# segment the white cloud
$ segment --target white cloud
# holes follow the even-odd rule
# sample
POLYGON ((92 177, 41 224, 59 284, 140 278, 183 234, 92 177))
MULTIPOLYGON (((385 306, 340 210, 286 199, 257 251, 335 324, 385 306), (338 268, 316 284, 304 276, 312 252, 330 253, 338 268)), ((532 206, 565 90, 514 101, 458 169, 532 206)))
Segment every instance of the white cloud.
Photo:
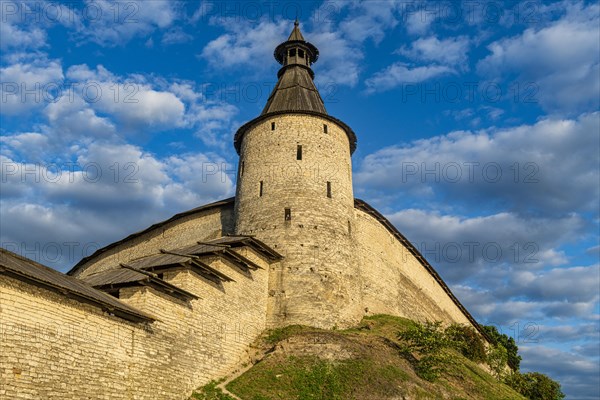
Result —
POLYGON ((320 88, 335 85, 354 86, 358 83, 360 71, 360 63, 364 56, 358 45, 354 44, 340 36, 336 31, 324 26, 319 28, 319 30, 310 34, 310 41, 318 47, 320 52, 318 63, 313 67, 315 71, 315 79, 320 88))
POLYGON ((393 89, 404 84, 416 84, 434 78, 455 73, 452 68, 445 66, 424 66, 412 68, 406 64, 401 62, 397 62, 376 73, 365 81, 366 89, 367 93, 381 92, 393 89))
POLYGON ((192 40, 193 36, 185 32, 179 27, 178 27, 165 32, 160 42, 164 45, 181 44, 192 40))
POLYGON ((344 2, 332 4, 327 2, 314 12, 312 17, 315 22, 313 31, 308 31, 304 36, 319 48, 320 52, 319 62, 315 66, 316 80, 321 87, 332 87, 329 85, 341 85, 353 87, 358 83, 365 55, 364 46, 367 41, 371 40, 378 45, 388 34, 396 28, 399 22, 398 11, 399 1, 344 2), (343 13, 347 13, 336 22, 335 19, 343 13))
POLYGON ((28 159, 39 160, 43 157, 50 144, 49 138, 41 133, 33 132, 27 132, 13 135, 6 135, 0 136, 0 143, 4 144, 0 151, 2 154, 8 157, 14 157, 13 150, 23 154, 27 154, 28 159))
POLYGON ((46 258, 40 261, 55 267, 64 268, 75 263, 84 253, 70 259, 66 243, 77 242, 80 250, 87 244, 94 245, 92 251, 99 247, 174 214, 214 200, 228 197, 233 194, 235 169, 221 157, 215 154, 189 153, 160 159, 136 146, 96 141, 84 148, 73 148, 74 162, 34 163, 20 163, 3 156, 3 195, 0 208, 0 217, 4 225, 13 227, 9 230, 3 230, 1 239, 3 247, 18 247, 22 250, 38 248, 37 257, 50 257, 39 248, 57 248, 51 243, 59 243, 59 257, 55 259, 46 258))
POLYGON ((142 37, 157 29, 167 29, 179 18, 178 3, 166 0, 141 1, 137 0, 125 2, 109 0, 85 0, 87 13, 80 18, 80 23, 77 27, 77 35, 84 40, 88 40, 103 46, 116 46, 123 45, 136 37, 142 37))
POLYGON ((224 18, 218 20, 228 32, 209 42, 202 51, 202 56, 215 68, 229 68, 250 65, 255 68, 273 60, 273 50, 280 42, 284 41, 291 30, 291 24, 287 21, 274 22, 263 20, 255 25, 245 21, 241 22, 237 19, 230 19, 224 18))
POLYGON ((579 301, 575 299, 563 300, 553 300, 549 298, 538 300, 533 300, 529 297, 525 287, 521 293, 509 298, 496 295, 497 290, 505 290, 510 283, 497 279, 493 282, 491 278, 486 287, 479 289, 467 285, 453 286, 452 290, 461 301, 478 319, 490 324, 505 326, 511 326, 516 320, 524 323, 533 322, 540 324, 546 322, 554 324, 558 321, 576 321, 575 323, 580 324, 582 320, 593 314, 598 308, 598 297, 585 301, 579 301))
MULTIPOLYGON (((185 81, 168 81, 157 77, 135 74, 128 76, 117 76, 99 64, 94 70, 84 64, 69 67, 64 76, 61 64, 57 61, 47 59, 44 55, 24 56, 13 56, 16 62, 1 69, 3 82, 1 95, 3 99, 2 112, 9 115, 28 113, 33 108, 45 107, 43 113, 37 114, 34 122, 38 123, 35 129, 51 139, 52 147, 60 146, 97 139, 114 141, 121 137, 145 135, 171 129, 194 129, 205 143, 212 145, 222 145, 232 130, 233 118, 238 111, 237 107, 222 101, 208 99, 196 89, 196 83, 185 81)), ((25 144, 21 143, 20 151, 25 151, 25 144)))
POLYGON ((545 326, 539 330, 539 340, 558 342, 567 342, 575 340, 590 339, 597 341, 595 342, 596 349, 600 344, 600 332, 595 324, 591 323, 583 323, 577 326, 569 325, 545 326))
POLYGON ((2 105, 0 113, 10 115, 16 115, 29 112, 30 110, 44 106, 46 103, 54 101, 56 92, 64 89, 63 82, 64 78, 61 63, 57 60, 49 60, 43 55, 33 55, 28 57, 28 60, 22 60, 0 68, 0 75, 2 82, 0 86, 0 94, 2 105))
POLYGON ((524 218, 507 212, 480 217, 465 217, 415 209, 407 209, 388 215, 390 220, 421 252, 433 265, 439 266, 441 274, 451 282, 459 282, 476 275, 489 276, 512 265, 519 271, 535 271, 547 266, 563 265, 568 261, 563 251, 556 248, 580 232, 585 225, 584 221, 578 215, 562 218, 524 218))
MULTIPOLYGON (((598 163, 600 158, 597 142, 600 128, 600 113, 582 114, 578 119, 545 118, 532 125, 523 125, 511 128, 492 128, 475 132, 465 131, 452 132, 446 135, 414 141, 408 144, 388 147, 366 156, 360 164, 355 179, 359 191, 378 190, 399 190, 421 194, 420 201, 444 197, 444 204, 469 204, 477 202, 479 209, 501 204, 525 215, 533 209, 543 215, 566 215, 572 212, 595 212, 597 205, 596 201, 600 196, 598 163)), ((445 207, 441 203, 435 207, 445 207)))
POLYGON ((523 82, 533 82, 540 91, 536 96, 545 110, 569 112, 584 110, 597 110, 600 105, 597 94, 600 90, 600 39, 598 35, 598 26, 600 22, 600 5, 592 3, 585 6, 581 3, 568 3, 566 13, 562 18, 538 29, 529 27, 522 35, 493 42, 488 47, 491 54, 478 63, 478 73, 492 77, 513 73, 523 82))
MULTIPOLYGON (((380 42, 390 30, 394 29, 398 22, 393 12, 397 7, 396 1, 379 1, 375 2, 344 2, 333 5, 325 4, 313 12, 312 19, 315 25, 302 25, 301 29, 306 40, 314 44, 320 51, 319 61, 314 66, 317 84, 321 87, 335 85, 355 86, 359 79, 361 61, 364 57, 362 46, 368 40, 372 40, 376 43, 380 42), (347 11, 346 16, 337 21, 337 17, 347 11)), ((206 59, 213 68, 230 68, 243 66, 253 73, 261 66, 260 59, 275 66, 272 56, 273 49, 287 38, 293 27, 289 20, 282 20, 275 22, 262 20, 257 24, 253 25, 247 22, 225 18, 211 18, 212 22, 223 26, 227 32, 207 44, 202 52, 202 57, 206 59)))
POLYGON ((365 81, 367 93, 381 92, 393 89, 403 85, 420 83, 438 77, 449 75, 468 70, 468 53, 470 45, 470 40, 464 36, 439 40, 435 35, 425 38, 420 38, 411 43, 410 47, 402 47, 396 52, 409 58, 415 62, 430 64, 417 66, 401 62, 395 62, 384 69, 375 73, 365 81))
POLYGON ((412 35, 423 35, 429 32, 431 28, 431 26, 435 21, 435 17, 425 12, 420 11, 418 12, 412 12, 405 14, 404 19, 405 26, 408 33, 412 35))
POLYGON ((129 130, 135 130, 141 127, 160 128, 172 128, 182 126, 184 122, 185 106, 181 100, 174 94, 168 91, 161 91, 153 89, 151 85, 145 82, 145 77, 132 77, 132 79, 115 76, 102 66, 98 66, 96 70, 92 70, 86 65, 77 65, 69 68, 66 75, 71 79, 77 79, 82 84, 81 88, 90 88, 81 94, 95 109, 113 116, 120 122, 123 127, 129 130))
POLYGON ((139 125, 176 127, 181 124, 185 109, 184 104, 173 94, 168 92, 158 91, 136 84, 129 86, 126 84, 118 85, 124 93, 128 93, 128 87, 133 88, 130 92, 132 102, 129 102, 124 98, 122 103, 116 102, 106 96, 99 102, 97 107, 102 111, 113 114, 126 125, 139 126, 139 125))
POLYGON ((209 15, 211 11, 215 9, 215 3, 208 1, 202 0, 201 2, 200 0, 198 7, 194 12, 190 18, 190 22, 195 23, 202 19, 202 20, 209 15))
POLYGON ((339 23, 338 29, 346 39, 356 43, 361 43, 371 38, 375 43, 381 42, 389 30, 393 30, 399 22, 396 13, 398 6, 398 2, 394 1, 367 1, 365 2, 348 2, 343 5, 349 9, 349 15, 339 23))
POLYGON ((500 297, 509 295, 514 296, 523 296, 533 300, 537 300, 554 301, 558 302, 567 301, 571 303, 584 303, 597 301, 600 297, 598 290, 600 286, 600 269, 598 265, 583 267, 556 268, 538 273, 526 272, 521 271, 513 274, 509 280, 505 291, 495 294, 500 297), (564 284, 568 281, 569 285, 564 284))
POLYGON ((459 67, 462 70, 468 70, 468 54, 470 46, 470 40, 465 36, 451 37, 439 40, 436 36, 431 36, 426 38, 420 38, 411 43, 410 47, 403 47, 398 50, 398 53, 406 56, 415 61, 435 62, 443 65, 459 67))
POLYGON ((38 48, 45 47, 46 45, 47 36, 45 30, 35 26, 18 26, 8 21, 4 20, 4 13, 3 15, 3 21, 0 22, 0 37, 3 37, 0 41, 0 49, 4 51, 10 50, 30 48, 38 48))
POLYGON ((94 110, 78 96, 71 98, 64 96, 57 101, 49 104, 45 109, 45 113, 51 126, 51 130, 52 139, 57 142, 53 145, 64 145, 70 142, 90 138, 107 139, 116 134, 116 130, 115 126, 109 119, 97 116, 94 110))

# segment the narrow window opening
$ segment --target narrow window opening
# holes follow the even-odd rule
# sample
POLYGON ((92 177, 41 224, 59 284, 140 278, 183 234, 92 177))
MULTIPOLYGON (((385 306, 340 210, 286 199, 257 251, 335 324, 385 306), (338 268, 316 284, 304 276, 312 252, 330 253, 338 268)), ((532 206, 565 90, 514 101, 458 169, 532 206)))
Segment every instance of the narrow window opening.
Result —
POLYGON ((348 220, 348 233, 350 234, 352 233, 351 224, 350 220, 348 220))
POLYGON ((259 188, 259 197, 262 197, 263 195, 263 181, 260 181, 259 188))
POLYGON ((302 145, 298 145, 297 148, 297 160, 302 160, 302 145))
POLYGON ((331 183, 329 180, 327 183, 327 197, 330 198, 332 197, 332 192, 331 183))
POLYGON ((243 176, 244 172, 245 164, 245 162, 242 162, 240 168, 240 177, 243 176))
POLYGON ((290 58, 291 57, 295 57, 296 55, 296 49, 291 49, 289 53, 290 58))
POLYGON ((291 209, 289 208, 285 208, 284 219, 286 221, 291 221, 291 209))
POLYGON ((304 51, 300 49, 298 51, 298 57, 300 58, 304 58, 304 51))
POLYGON ((272 121, 271 126, 271 130, 275 130, 275 126, 276 126, 274 121, 273 123, 272 121))
POLYGON ((324 124, 323 127, 324 133, 328 134, 326 133, 328 133, 328 128, 327 124, 324 124))

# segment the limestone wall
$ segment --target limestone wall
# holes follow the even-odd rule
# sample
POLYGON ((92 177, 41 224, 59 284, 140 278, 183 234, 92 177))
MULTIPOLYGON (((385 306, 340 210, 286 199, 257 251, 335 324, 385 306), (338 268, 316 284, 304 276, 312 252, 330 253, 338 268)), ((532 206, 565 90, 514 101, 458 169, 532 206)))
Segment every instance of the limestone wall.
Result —
POLYGON ((84 276, 108 269, 117 267, 121 263, 126 263, 134 259, 153 254, 159 253, 161 249, 171 249, 194 244, 198 241, 215 239, 233 231, 233 203, 220 207, 216 207, 203 211, 192 213, 144 233, 132 239, 124 241, 90 260, 74 271, 73 276, 84 276))
POLYGON ((247 248, 240 251, 265 268, 247 272, 239 270, 216 258, 206 260, 212 266, 236 280, 217 285, 189 271, 174 271, 165 274, 165 280, 201 297, 187 304, 148 287, 121 289, 120 300, 154 316, 158 320, 146 327, 105 314, 99 309, 37 286, 0 275, 0 399, 38 399, 42 400, 89 399, 113 399, 184 400, 196 388, 212 379, 225 376, 245 360, 247 348, 265 328, 268 286, 268 265, 265 259, 247 248))
POLYGON ((272 270, 270 288, 270 326, 296 324, 314 325, 319 327, 348 326, 360 321, 360 286, 352 245, 352 227, 354 223, 354 207, 349 140, 344 130, 329 120, 313 115, 288 114, 276 116, 260 121, 245 134, 240 150, 240 166, 235 209, 236 233, 254 235, 285 256, 278 269, 272 270), (302 146, 302 158, 298 161, 298 146, 302 146), (290 219, 286 220, 285 209, 290 209, 290 219), (328 197, 327 181, 331 190, 328 197))
MULTIPOLYGON (((269 265, 265 258, 249 247, 235 250, 263 267, 257 270, 242 270, 215 256, 206 256, 202 260, 235 280, 217 284, 188 271, 165 272, 165 280, 200 297, 187 304, 148 287, 122 289, 119 296, 122 301, 156 317, 157 321, 145 327, 104 313, 97 308, 37 286, 0 275, 0 399, 148 399, 183 400, 197 387, 213 379, 227 375, 244 362, 249 344, 266 328, 300 322, 318 326, 342 326, 345 321, 357 322, 364 314, 385 313, 421 321, 437 320, 467 324, 471 323, 430 273, 380 222, 364 211, 354 208, 351 229, 343 233, 327 228, 290 226, 265 242, 296 261, 287 264, 283 261, 269 265), (354 310, 353 320, 348 319, 348 309, 354 310), (346 265, 340 263, 348 259, 354 259, 346 265)), ((194 224, 205 227, 219 219, 209 214, 206 225, 200 217, 181 222, 187 229, 178 229, 175 223, 164 232, 192 232, 186 240, 195 240, 200 231, 190 226, 194 224)), ((152 245, 142 241, 140 247, 149 251, 152 245)))
MULTIPOLYGON (((85 305, 55 293, 4 276, 0 278, 0 319, 1 323, 0 358, 0 399, 94 399, 131 398, 135 387, 137 374, 133 369, 152 363, 141 343, 151 349, 156 347, 142 327, 102 313, 95 307, 85 305)), ((150 399, 151 395, 138 392, 137 399, 150 399)), ((156 390, 161 393, 161 387, 156 390)))
POLYGON ((377 220, 363 211, 356 209, 356 254, 359 260, 362 289, 362 303, 369 313, 376 314, 382 313, 395 315, 419 321, 442 321, 446 323, 452 323, 471 324, 468 319, 452 300, 435 279, 404 245, 400 242, 377 220))

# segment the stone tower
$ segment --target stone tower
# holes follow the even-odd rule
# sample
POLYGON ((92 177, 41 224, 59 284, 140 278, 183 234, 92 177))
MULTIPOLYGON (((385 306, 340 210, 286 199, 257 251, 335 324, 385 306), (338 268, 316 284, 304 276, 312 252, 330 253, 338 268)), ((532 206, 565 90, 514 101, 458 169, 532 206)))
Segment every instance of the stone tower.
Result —
POLYGON ((275 58, 282 66, 278 73, 278 80, 261 115, 242 126, 235 135, 235 147, 240 157, 235 208, 235 230, 237 234, 252 235, 272 245, 285 259, 269 273, 269 322, 271 326, 302 324, 324 327, 345 326, 357 322, 363 315, 360 305, 360 278, 353 251, 354 201, 352 183, 351 155, 356 147, 356 135, 346 124, 328 115, 321 97, 313 81, 314 75, 311 66, 319 57, 318 49, 304 39, 296 20, 288 40, 278 46, 274 53, 275 58))

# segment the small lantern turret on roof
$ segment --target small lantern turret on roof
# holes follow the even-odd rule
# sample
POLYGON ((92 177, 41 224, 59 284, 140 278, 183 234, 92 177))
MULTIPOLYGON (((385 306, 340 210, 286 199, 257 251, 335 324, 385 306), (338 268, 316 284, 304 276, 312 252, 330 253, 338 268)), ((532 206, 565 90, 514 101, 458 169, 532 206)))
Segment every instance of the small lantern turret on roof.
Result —
POLYGON ((323 100, 314 84, 314 73, 310 66, 319 59, 319 50, 312 44, 304 39, 299 27, 299 23, 296 18, 292 31, 287 40, 276 47, 274 53, 275 60, 282 65, 277 75, 278 81, 272 91, 260 116, 248 122, 238 129, 235 135, 234 144, 236 151, 240 154, 243 139, 246 132, 259 122, 272 116, 288 113, 293 114, 303 114, 317 116, 327 119, 341 127, 348 136, 351 154, 356 149, 356 137, 351 128, 341 121, 328 115, 323 100))
POLYGON ((283 112, 306 111, 327 114, 323 101, 313 82, 314 76, 311 65, 316 62, 319 56, 319 51, 314 45, 305 41, 300 29, 297 19, 288 40, 277 46, 274 52, 274 57, 283 66, 278 72, 278 82, 271 94, 263 111, 262 115, 274 112, 283 112))
MULTIPOLYGON (((297 19, 294 23, 294 27, 287 41, 282 43, 275 49, 274 56, 277 61, 284 66, 280 72, 279 76, 282 74, 285 67, 290 65, 300 65, 309 67, 318 60, 319 53, 318 49, 313 45, 305 40, 299 28, 299 23, 297 19)), ((315 75, 310 71, 311 77, 315 75)))

